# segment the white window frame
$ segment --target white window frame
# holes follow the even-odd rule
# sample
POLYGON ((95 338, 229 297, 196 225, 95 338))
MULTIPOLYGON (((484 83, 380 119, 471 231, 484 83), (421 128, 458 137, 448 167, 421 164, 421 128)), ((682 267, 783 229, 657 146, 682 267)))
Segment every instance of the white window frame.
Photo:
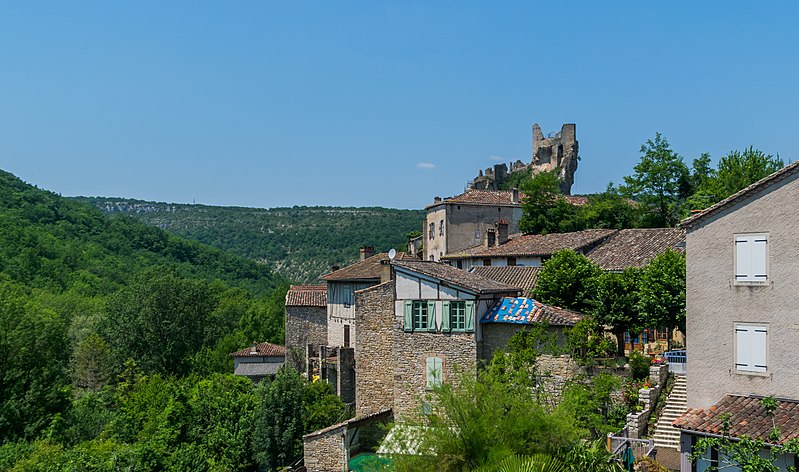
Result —
POLYGON ((734 272, 733 276, 735 285, 747 285, 761 286, 769 284, 769 237, 768 233, 740 233, 734 235, 734 272))
POLYGON ((736 373, 748 375, 769 375, 770 371, 768 367, 769 363, 769 323, 735 322, 734 341, 734 368, 736 373))

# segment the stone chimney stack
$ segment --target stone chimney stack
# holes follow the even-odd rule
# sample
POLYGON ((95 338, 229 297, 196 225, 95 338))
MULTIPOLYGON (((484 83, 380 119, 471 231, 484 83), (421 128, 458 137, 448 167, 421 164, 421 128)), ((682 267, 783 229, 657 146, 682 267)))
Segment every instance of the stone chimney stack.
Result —
POLYGON ((496 225, 497 245, 502 245, 508 242, 508 229, 509 225, 507 220, 501 218, 496 225))
POLYGON ((375 255, 375 248, 372 246, 364 246, 360 247, 360 261, 364 261, 366 259, 375 255))
POLYGON ((512 188, 512 195, 511 199, 512 203, 517 204, 515 203, 520 203, 519 195, 519 191, 518 188, 514 188, 516 187, 512 188))
POLYGON ((380 263, 381 264, 380 269, 380 284, 385 283, 392 280, 392 268, 390 260, 381 260, 380 263))
POLYGON ((434 204, 438 204, 442 202, 442 198, 439 196, 435 196, 434 199, 434 204))
POLYGON ((490 248, 495 246, 496 244, 496 231, 493 229, 487 229, 486 231, 486 235, 485 244, 486 248, 490 248))

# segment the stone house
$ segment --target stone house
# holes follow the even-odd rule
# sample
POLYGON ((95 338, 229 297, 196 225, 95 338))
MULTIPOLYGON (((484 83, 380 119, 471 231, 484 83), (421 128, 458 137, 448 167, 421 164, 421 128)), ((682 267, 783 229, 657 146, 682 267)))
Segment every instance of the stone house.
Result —
POLYGON ((285 339, 287 354, 287 362, 299 372, 306 372, 306 353, 309 345, 318 346, 327 344, 328 337, 327 322, 327 285, 292 285, 287 293, 285 301, 285 339))
POLYGON ((637 228, 618 230, 586 254, 590 260, 606 271, 620 272, 628 268, 643 268, 653 259, 670 249, 683 254, 685 247, 685 230, 681 228, 637 228))
POLYGON ((518 223, 522 216, 521 197, 518 191, 478 190, 471 189, 455 197, 443 199, 436 197, 433 204, 426 207, 426 216, 422 234, 424 241, 424 259, 439 261, 444 255, 481 244, 483 238, 487 230, 494 229, 496 222, 507 221, 506 231, 513 233, 518 232, 518 223))
MULTIPOLYGON (((703 471, 720 459, 716 450, 705 451, 705 458, 692 465, 686 457, 699 437, 720 435, 724 417, 729 419, 731 436, 761 439, 768 444, 780 444, 799 435, 799 356, 796 334, 799 326, 799 263, 799 214, 795 206, 799 199, 799 162, 792 164, 680 223, 686 232, 687 276, 686 304, 687 330, 687 402, 689 410, 673 424, 681 430, 682 471, 703 471), (778 400, 772 423, 760 403, 762 396, 773 396, 778 400), (782 433, 778 439, 768 439, 774 423, 782 433)), ((780 458, 782 470, 797 463, 795 455, 780 458)))
POLYGON ((518 298, 519 288, 433 261, 394 261, 390 265, 393 277, 386 282, 356 293, 356 321, 359 326, 356 342, 356 411, 359 416, 391 408, 399 420, 417 415, 420 400, 436 385, 456 379, 459 372, 474 370, 492 357, 495 350, 504 346, 513 334, 525 325, 547 321, 556 329, 572 325, 580 318, 580 314, 552 307, 546 307, 530 299, 518 298), (512 304, 517 317, 510 319, 506 308, 512 304))
POLYGON ((285 347, 265 342, 264 343, 254 344, 252 347, 229 354, 234 360, 234 375, 246 376, 255 382, 261 381, 264 377, 273 377, 285 362, 286 351, 285 347))

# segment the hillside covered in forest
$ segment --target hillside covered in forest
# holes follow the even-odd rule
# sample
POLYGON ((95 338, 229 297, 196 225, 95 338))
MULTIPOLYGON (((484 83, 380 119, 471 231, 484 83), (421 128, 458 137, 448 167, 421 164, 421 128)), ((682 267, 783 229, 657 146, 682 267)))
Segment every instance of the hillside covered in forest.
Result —
POLYGON ((380 208, 299 207, 266 209, 149 202, 129 199, 96 197, 75 199, 90 203, 107 214, 123 214, 181 236, 199 241, 266 264, 282 275, 298 282, 314 282, 333 265, 346 265, 357 260, 359 246, 373 246, 379 251, 405 247, 408 233, 420 230, 424 217, 424 211, 380 208))

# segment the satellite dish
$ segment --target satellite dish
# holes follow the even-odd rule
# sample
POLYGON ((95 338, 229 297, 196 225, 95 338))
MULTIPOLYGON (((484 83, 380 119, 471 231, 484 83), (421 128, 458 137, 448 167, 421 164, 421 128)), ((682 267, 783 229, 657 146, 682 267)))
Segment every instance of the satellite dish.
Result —
POLYGON ((395 258, 397 254, 397 251, 393 248, 389 250, 388 255, 390 260, 393 261, 395 258))

